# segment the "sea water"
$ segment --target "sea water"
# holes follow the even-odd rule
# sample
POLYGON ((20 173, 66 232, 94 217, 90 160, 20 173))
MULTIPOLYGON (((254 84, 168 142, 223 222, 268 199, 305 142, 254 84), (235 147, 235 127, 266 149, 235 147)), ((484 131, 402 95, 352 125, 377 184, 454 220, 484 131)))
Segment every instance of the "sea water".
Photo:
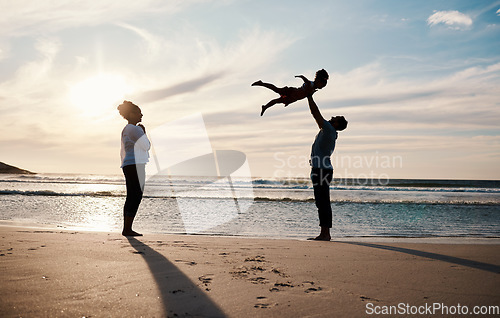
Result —
MULTIPOLYGON (((229 180, 204 177, 161 176, 146 182, 144 196, 135 221, 134 229, 147 233, 200 234, 280 238, 306 238, 318 234, 318 217, 313 198, 312 183, 306 179, 282 180, 233 178, 229 180)), ((331 187, 331 202, 333 213, 332 237, 500 237, 500 181, 422 180, 386 180, 382 183, 371 180, 345 179, 333 181, 331 187)), ((64 174, 7 175, 0 175, 0 220, 102 231, 119 231, 122 224, 122 214, 126 191, 123 175, 109 176, 64 174)))

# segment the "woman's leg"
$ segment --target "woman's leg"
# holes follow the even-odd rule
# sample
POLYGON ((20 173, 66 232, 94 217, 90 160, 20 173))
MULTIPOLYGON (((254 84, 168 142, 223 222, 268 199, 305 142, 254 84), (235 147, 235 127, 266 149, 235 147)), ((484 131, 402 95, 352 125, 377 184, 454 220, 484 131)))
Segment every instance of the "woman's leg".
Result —
POLYGON ((127 195, 124 207, 124 225, 122 235, 127 236, 140 236, 142 235, 132 230, 132 225, 138 209, 140 203, 142 199, 143 194, 144 178, 145 177, 144 170, 144 165, 129 165, 122 168, 125 176, 126 182, 127 195))

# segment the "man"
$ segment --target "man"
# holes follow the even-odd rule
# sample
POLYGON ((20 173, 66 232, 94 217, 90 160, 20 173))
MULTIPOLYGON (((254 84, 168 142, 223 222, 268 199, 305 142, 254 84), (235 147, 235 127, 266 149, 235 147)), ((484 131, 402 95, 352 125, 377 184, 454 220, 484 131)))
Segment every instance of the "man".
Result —
POLYGON ((332 226, 332 211, 330 201, 330 196, 329 191, 330 183, 333 177, 333 168, 330 158, 335 148, 335 143, 338 135, 337 131, 343 131, 347 126, 347 122, 343 116, 339 116, 333 117, 328 121, 324 119, 319 109, 313 99, 312 95, 308 95, 308 101, 310 110, 320 130, 316 136, 312 147, 310 165, 311 163, 311 179, 313 184, 315 201, 318 211, 321 231, 319 236, 311 240, 327 241, 331 241, 330 229, 332 226))

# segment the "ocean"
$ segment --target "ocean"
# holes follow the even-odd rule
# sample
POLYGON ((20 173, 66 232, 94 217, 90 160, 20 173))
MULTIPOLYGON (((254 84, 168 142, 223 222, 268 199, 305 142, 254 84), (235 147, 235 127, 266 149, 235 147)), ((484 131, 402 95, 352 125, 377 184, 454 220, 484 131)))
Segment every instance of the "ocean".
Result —
MULTIPOLYGON (((319 230, 317 212, 313 198, 312 183, 307 179, 294 179, 278 180, 230 177, 222 178, 157 176, 146 181, 144 196, 134 224, 134 229, 143 233, 197 234, 254 237, 303 239, 317 235, 319 230)), ((334 180, 331 186, 331 203, 333 211, 333 221, 332 236, 336 238, 357 237, 409 237, 416 238, 441 237, 500 238, 500 181, 422 180, 392 179, 382 183, 371 180, 345 179, 334 180)), ((122 210, 126 192, 123 175, 109 176, 65 174, 46 174, 26 175, 0 174, 0 220, 73 229, 120 232, 122 224, 122 210)))

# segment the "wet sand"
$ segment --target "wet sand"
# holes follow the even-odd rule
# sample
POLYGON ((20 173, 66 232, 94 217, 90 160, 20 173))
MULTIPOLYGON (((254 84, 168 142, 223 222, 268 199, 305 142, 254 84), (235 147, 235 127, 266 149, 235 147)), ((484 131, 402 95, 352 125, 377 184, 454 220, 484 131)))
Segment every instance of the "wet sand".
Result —
MULTIPOLYGON (((424 306, 448 305, 450 311, 466 305, 470 315, 475 306, 500 306, 500 244, 432 244, 401 241, 348 240, 329 242, 151 234, 135 238, 125 238, 116 233, 105 233, 8 226, 0 226, 0 317, 9 317, 281 317, 352 317, 375 316, 376 312, 391 309, 423 310, 424 306)), ((441 316, 442 311, 437 311, 435 317, 441 316)))

